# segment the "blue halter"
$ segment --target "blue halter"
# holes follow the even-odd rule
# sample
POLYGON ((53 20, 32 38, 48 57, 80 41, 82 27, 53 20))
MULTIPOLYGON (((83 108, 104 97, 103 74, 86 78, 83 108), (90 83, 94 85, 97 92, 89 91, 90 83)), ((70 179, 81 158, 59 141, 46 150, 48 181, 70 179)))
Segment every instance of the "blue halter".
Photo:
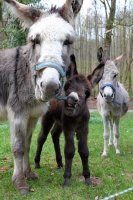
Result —
POLYGON ((106 83, 108 84, 105 84, 99 88, 103 90, 106 86, 111 87, 115 93, 116 88, 115 90, 115 88, 112 84, 106 83))
POLYGON ((42 62, 37 64, 32 68, 36 71, 40 71, 38 70, 44 69, 48 67, 56 69, 59 73, 62 78, 64 78, 66 74, 65 73, 65 72, 60 64, 54 62, 48 61, 46 62, 42 62))
MULTIPOLYGON (((115 88, 112 84, 108 83, 106 84, 105 84, 99 88, 102 90, 107 86, 112 88, 114 93, 115 93, 116 89, 115 88)), ((116 104, 120 106, 121 104, 118 102, 114 100, 111 102, 114 104, 116 104)), ((103 98, 102 92, 100 92, 100 93, 103 98)))
MULTIPOLYGON (((59 63, 51 62, 52 61, 48 61, 46 62, 42 62, 37 64, 32 68, 36 71, 37 71, 50 67, 48 68, 53 68, 57 70, 59 73, 61 77, 61 85, 63 90, 64 84, 64 79, 66 75, 66 74, 62 67, 59 63)), ((65 100, 68 98, 65 96, 61 96, 57 94, 55 97, 57 100, 65 100)))
POLYGON ((55 99, 60 100, 65 100, 63 101, 67 100, 68 97, 66 96, 57 96, 59 95, 55 96, 55 99))

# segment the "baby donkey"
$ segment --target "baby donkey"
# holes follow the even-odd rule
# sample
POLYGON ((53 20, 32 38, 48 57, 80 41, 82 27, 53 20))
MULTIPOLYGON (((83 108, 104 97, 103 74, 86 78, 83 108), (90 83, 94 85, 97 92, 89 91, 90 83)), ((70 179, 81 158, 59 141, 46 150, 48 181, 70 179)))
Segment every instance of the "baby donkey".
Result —
MULTIPOLYGON (((87 104, 87 100, 90 96, 91 90, 100 80, 103 74, 104 64, 100 63, 94 70, 91 75, 89 75, 86 77, 77 73, 77 71, 72 69, 74 73, 70 73, 72 77, 66 82, 64 88, 65 95, 65 100, 62 101, 52 100, 51 99, 49 111, 43 116, 42 123, 41 131, 39 135, 38 140, 37 149, 35 159, 35 167, 38 168, 40 167, 40 156, 44 142, 46 141, 48 134, 54 123, 54 126, 51 132, 56 154, 56 160, 59 168, 63 166, 59 142, 59 138, 62 131, 63 130, 65 138, 65 146, 64 150, 65 158, 64 186, 68 186, 70 181, 71 174, 72 160, 74 156, 75 151, 74 142, 74 136, 75 132, 78 142, 78 151, 81 158, 82 163, 83 167, 83 175, 85 178, 85 183, 89 185, 91 184, 90 176, 90 172, 88 163, 88 159, 89 153, 87 144, 88 126, 89 118, 90 116, 87 104)), ((76 69, 76 63, 73 55, 72 62, 76 69)))

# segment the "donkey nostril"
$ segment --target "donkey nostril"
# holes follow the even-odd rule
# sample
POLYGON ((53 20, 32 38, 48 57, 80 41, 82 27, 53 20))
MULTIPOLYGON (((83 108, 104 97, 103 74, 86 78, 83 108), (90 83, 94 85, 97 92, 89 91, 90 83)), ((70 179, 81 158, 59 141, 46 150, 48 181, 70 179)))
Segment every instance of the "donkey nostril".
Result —
POLYGON ((60 93, 61 87, 60 83, 59 86, 55 91, 55 95, 56 94, 60 93))
POLYGON ((41 82, 40 85, 41 88, 43 86, 43 82, 41 82))
POLYGON ((77 103, 78 101, 78 99, 75 99, 74 102, 77 103))
POLYGON ((55 92, 55 94, 58 94, 60 91, 60 89, 57 89, 55 92))

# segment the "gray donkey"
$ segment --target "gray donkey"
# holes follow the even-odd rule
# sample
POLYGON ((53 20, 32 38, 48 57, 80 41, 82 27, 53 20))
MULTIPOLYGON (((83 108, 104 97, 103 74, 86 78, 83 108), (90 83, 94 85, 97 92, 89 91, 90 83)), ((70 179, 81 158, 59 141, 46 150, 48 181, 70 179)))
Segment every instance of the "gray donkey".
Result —
MULTIPOLYGON (((129 97, 127 92, 124 87, 118 80, 118 72, 117 65, 120 61, 122 58, 122 56, 118 56, 115 60, 109 60, 105 61, 105 64, 103 76, 100 82, 99 83, 100 91, 97 98, 97 106, 98 110, 102 117, 104 128, 104 148, 102 156, 106 157, 108 153, 108 139, 109 141, 109 145, 111 145, 114 143, 116 154, 120 154, 119 143, 118 144, 119 138, 119 126, 120 118, 127 112, 128 108, 129 97), (109 125, 110 127, 110 138, 108 132, 109 130, 109 125), (114 133, 114 141, 113 138, 113 131, 114 133)), ((98 59, 99 61, 103 60, 103 52, 102 48, 99 48, 98 55, 98 59)))
POLYGON ((63 84, 65 73, 70 64, 70 53, 71 45, 74 41, 75 33, 73 26, 74 20, 80 9, 84 0, 67 0, 61 8, 52 8, 48 11, 41 11, 26 5, 20 3, 15 0, 5 0, 13 10, 13 13, 23 22, 25 27, 29 29, 28 38, 28 44, 20 47, 0 51, 0 120, 4 120, 8 119, 10 123, 10 128, 12 144, 12 148, 14 159, 14 170, 12 179, 15 186, 23 195, 29 191, 29 187, 26 181, 27 178, 36 179, 37 175, 31 171, 29 160, 29 156, 30 144, 33 131, 39 116, 47 112, 48 108, 48 101, 53 97, 58 97, 63 84))

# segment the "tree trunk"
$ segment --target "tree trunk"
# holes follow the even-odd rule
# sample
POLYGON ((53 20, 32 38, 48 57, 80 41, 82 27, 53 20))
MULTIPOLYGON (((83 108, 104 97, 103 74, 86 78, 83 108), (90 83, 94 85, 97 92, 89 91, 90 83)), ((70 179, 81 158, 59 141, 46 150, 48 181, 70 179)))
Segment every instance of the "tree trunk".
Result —
MULTIPOLYGON (((116 9, 116 0, 111 0, 111 4, 109 13, 109 17, 105 16, 107 17, 106 20, 106 29, 104 43, 104 51, 105 59, 110 59, 110 51, 112 39, 111 40, 113 26, 114 22, 115 15, 116 9)), ((107 10, 105 10, 106 11, 107 13, 107 10)), ((104 8, 106 9, 106 7, 104 8)))
POLYGON ((3 31, 3 27, 2 14, 2 1, 0 1, 0 41, 4 41, 3 40, 5 36, 5 35, 3 31))
POLYGON ((98 1, 94 0, 95 12, 95 29, 96 43, 96 52, 98 50, 99 46, 99 33, 98 20, 97 6, 97 2, 98 1))

